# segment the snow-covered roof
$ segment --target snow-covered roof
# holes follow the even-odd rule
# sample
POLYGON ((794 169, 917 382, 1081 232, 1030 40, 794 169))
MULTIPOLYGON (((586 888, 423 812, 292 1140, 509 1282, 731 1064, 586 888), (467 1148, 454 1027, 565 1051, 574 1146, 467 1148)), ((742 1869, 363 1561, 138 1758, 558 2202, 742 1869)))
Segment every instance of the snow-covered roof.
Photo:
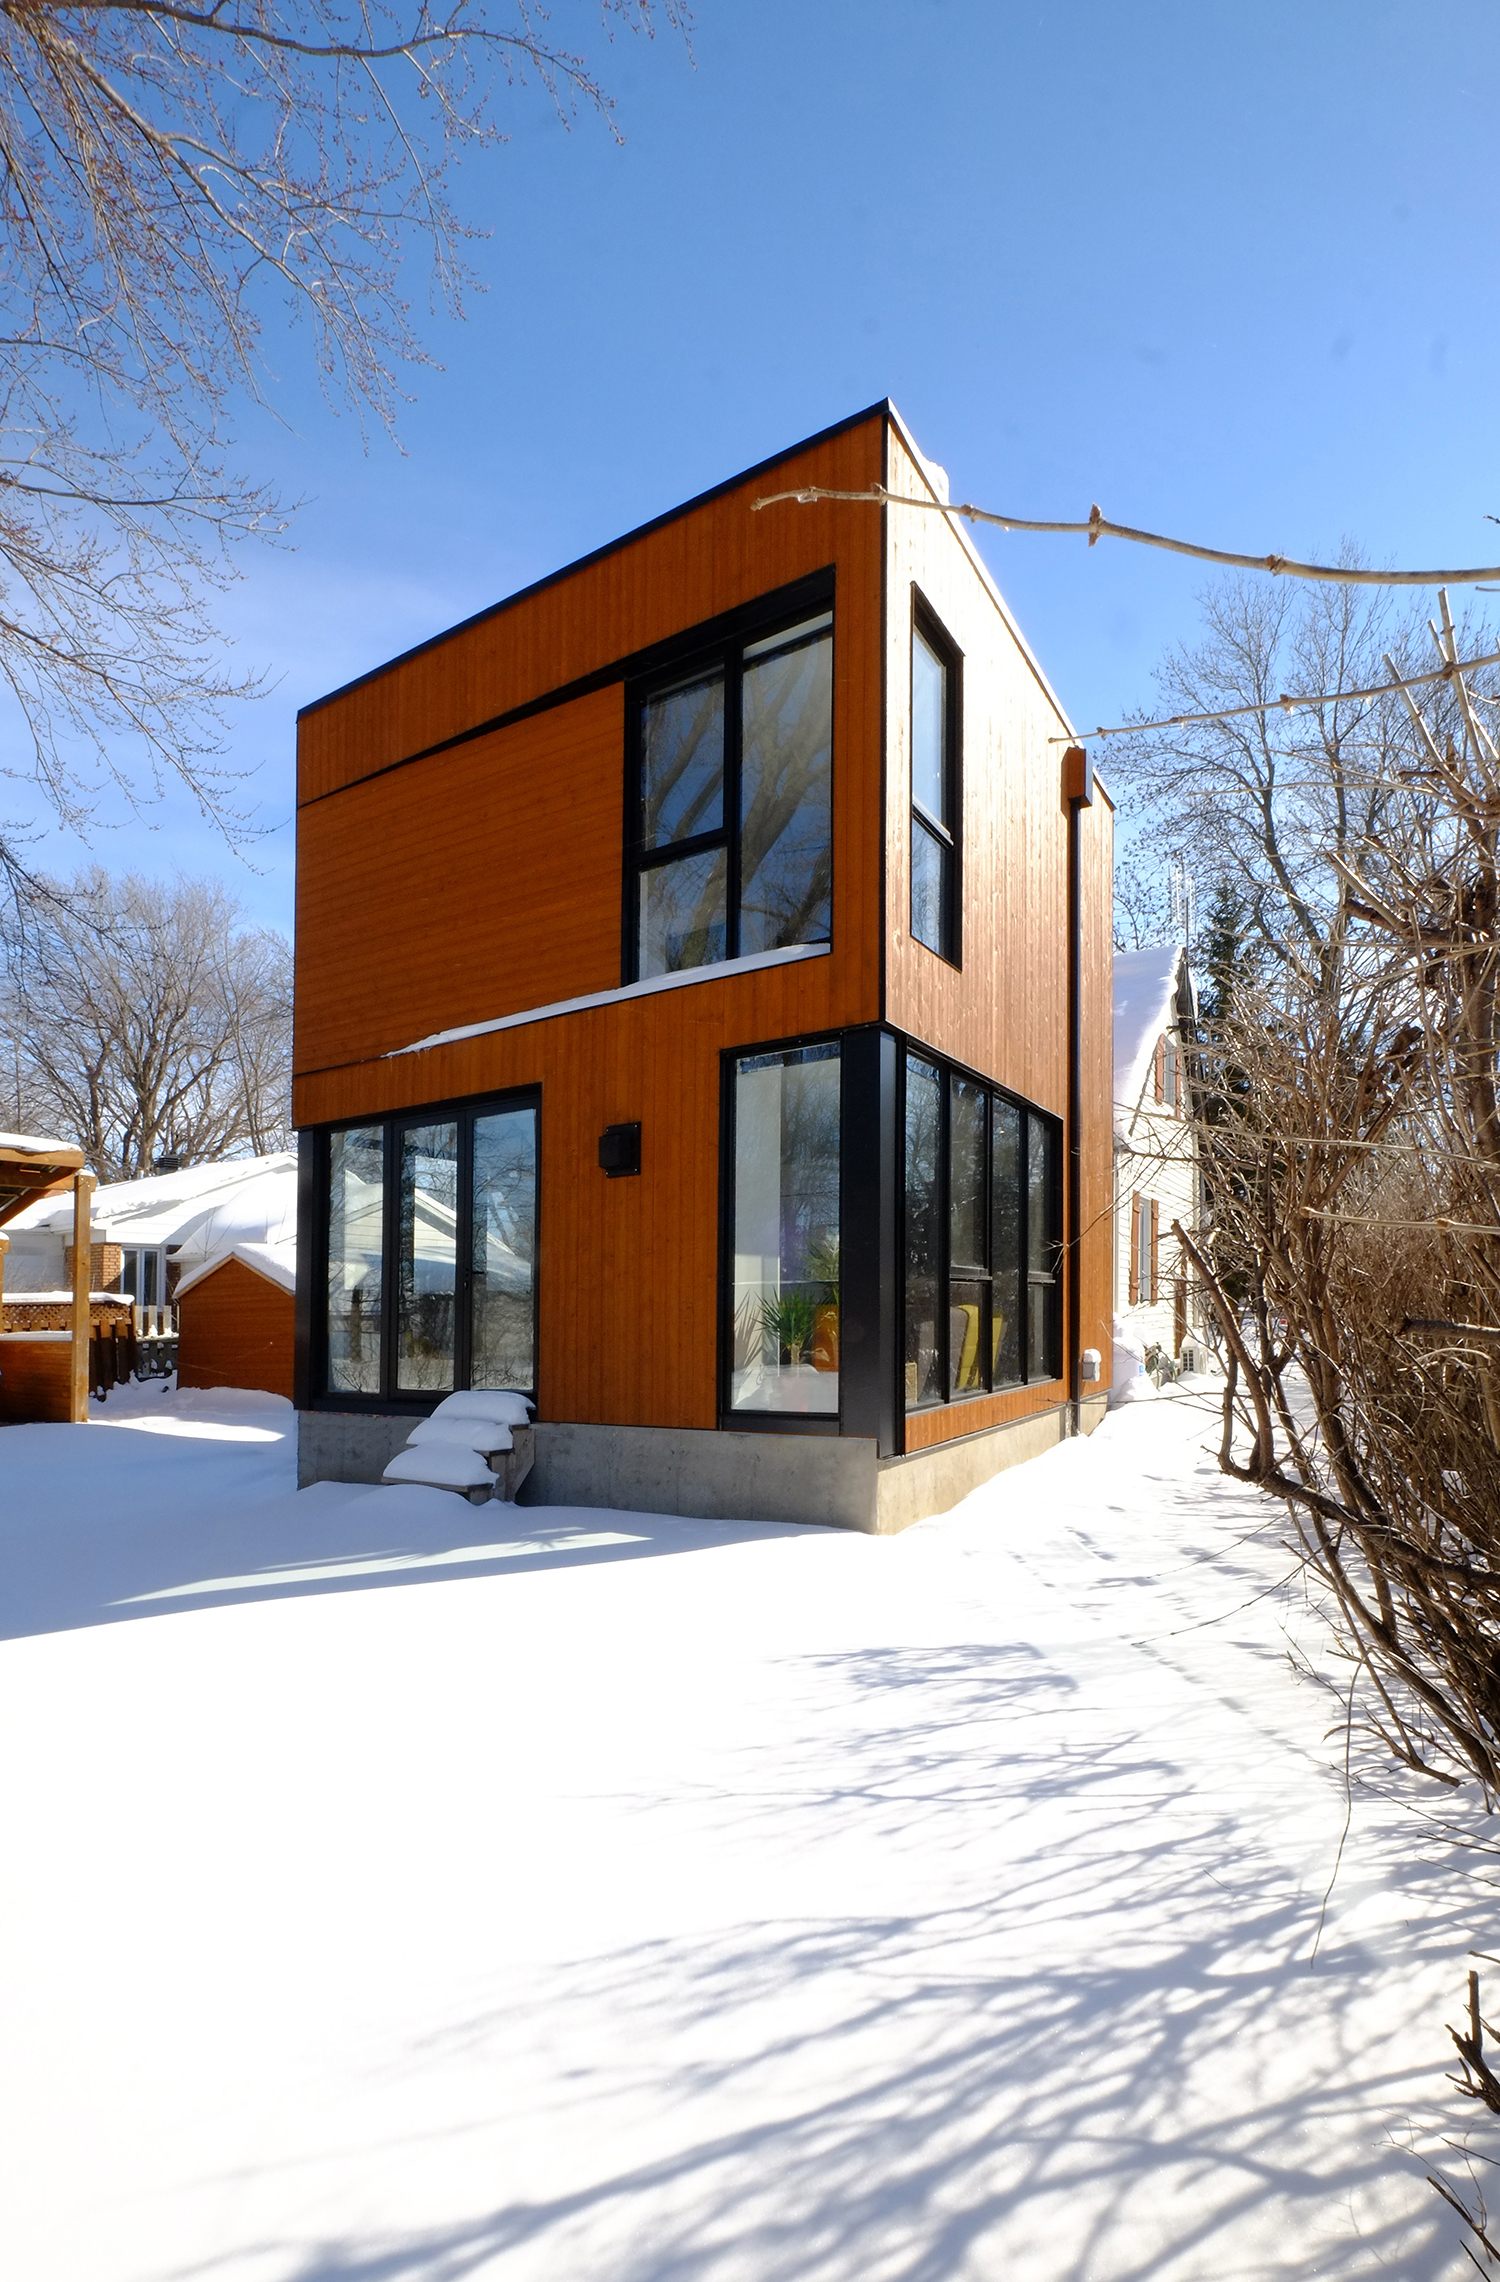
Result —
POLYGON ((12 1155, 72 1166, 83 1166, 83 1151, 75 1145, 63 1141, 10 1132, 0 1132, 0 1152, 12 1155))
POLYGON ((1171 1023, 1186 967, 1186 952, 1181 944, 1164 944, 1115 954, 1113 964, 1114 1068, 1114 1100, 1116 1126, 1126 1125, 1138 1106, 1159 1038, 1171 1023))
POLYGON ((179 1279, 173 1296, 178 1299, 231 1260, 236 1260, 288 1293, 294 1292, 296 1279, 296 1243, 294 1234, 290 1237, 274 1243, 246 1241, 229 1245, 194 1263, 179 1279))
MULTIPOLYGON (((196 1250, 226 1247, 238 1241, 273 1241, 296 1225, 296 1157, 288 1151, 262 1157, 221 1161, 126 1182, 105 1184, 96 1191, 92 1206, 94 1239, 150 1248, 190 1245, 196 1250)), ((71 1229, 73 1205, 71 1196, 44 1199, 22 1211, 10 1225, 19 1229, 71 1229)))

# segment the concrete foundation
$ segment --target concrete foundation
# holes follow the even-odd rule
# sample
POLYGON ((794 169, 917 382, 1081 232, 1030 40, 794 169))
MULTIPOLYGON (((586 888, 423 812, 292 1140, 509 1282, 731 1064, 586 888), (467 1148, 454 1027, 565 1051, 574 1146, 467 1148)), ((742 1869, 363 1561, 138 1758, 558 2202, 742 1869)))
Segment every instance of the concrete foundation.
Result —
MULTIPOLYGON (((923 1518, 948 1510, 987 1479, 1052 1447, 1071 1430, 1070 1406, 1063 1406, 900 1458, 877 1459, 873 1441, 851 1437, 689 1430, 540 1421, 530 1432, 533 1461, 519 1501, 526 1506, 573 1506, 659 1513, 713 1520, 757 1520, 832 1525, 874 1534, 892 1534, 923 1518)), ((412 1420, 383 1415, 306 1412, 299 1414, 299 1486, 318 1480, 379 1483, 385 1464, 406 1442, 412 1420)), ((1091 1433, 1104 1418, 1107 1398, 1102 1393, 1080 1404, 1080 1430, 1091 1433)))

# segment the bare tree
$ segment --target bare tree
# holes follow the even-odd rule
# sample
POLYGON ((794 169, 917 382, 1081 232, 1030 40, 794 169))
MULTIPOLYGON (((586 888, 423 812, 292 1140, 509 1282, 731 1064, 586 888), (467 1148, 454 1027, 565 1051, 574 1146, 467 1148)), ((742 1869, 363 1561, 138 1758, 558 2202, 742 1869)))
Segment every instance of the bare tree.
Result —
POLYGON ((131 876, 116 883, 96 867, 33 909, 24 932, 12 929, 0 1023, 7 1069, 13 1064, 30 1120, 80 1142, 102 1179, 148 1174, 162 1154, 187 1163, 287 1147, 290 1138, 291 955, 284 936, 246 925, 239 907, 220 882, 180 880, 168 885, 131 876))
MULTIPOLYGON (((1500 1794, 1500 963, 1500 746, 1484 718, 1500 700, 1456 674, 1421 706, 1409 696, 1380 746, 1384 776, 1362 832, 1333 833, 1318 853, 1334 892, 1314 931, 1293 926, 1257 974, 1237 973, 1201 1041, 1199 1138, 1212 1170, 1210 1224, 1183 1237, 1218 1317, 1228 1368, 1221 1463, 1288 1502, 1307 1563, 1323 1584, 1342 1643, 1364 1681, 1364 1714, 1400 1759, 1446 1781, 1476 1776, 1491 1800, 1500 1794)), ((1461 655, 1443 597, 1439 647, 1449 662, 1461 655)))
MULTIPOLYGON (((429 252, 433 296, 460 307, 465 229, 449 198, 454 159, 498 137, 494 88, 536 80, 566 123, 582 105, 609 116, 610 101, 582 56, 552 39, 540 0, 355 0, 0 0, 0 675, 28 730, 29 758, 7 772, 30 781, 68 824, 84 821, 100 783, 112 779, 133 796, 175 774, 220 823, 235 825, 230 779, 219 765, 226 703, 255 685, 227 671, 206 598, 230 576, 232 542, 285 523, 275 499, 236 466, 227 420, 236 398, 262 391, 261 330, 270 319, 305 321, 324 391, 389 428, 399 400, 398 371, 423 355, 399 269, 413 241, 429 252)), ((685 0, 599 0, 603 28, 652 32, 653 10, 685 29, 685 0)), ((0 851, 14 881, 26 868, 13 834, 0 851)))

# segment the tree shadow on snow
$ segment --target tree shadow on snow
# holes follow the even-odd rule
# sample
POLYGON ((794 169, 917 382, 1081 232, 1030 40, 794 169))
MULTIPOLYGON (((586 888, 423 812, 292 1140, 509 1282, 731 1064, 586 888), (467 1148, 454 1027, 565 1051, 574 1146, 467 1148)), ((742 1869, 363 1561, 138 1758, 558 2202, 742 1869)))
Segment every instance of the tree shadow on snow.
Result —
MULTIPOLYGON (((1011 2282, 1203 2282, 1203 2277, 1401 2277, 1424 2282, 1459 2271, 1456 2223, 1420 2180, 1424 2164, 1390 2144, 1407 2105, 1430 2114, 1441 2069, 1396 2071, 1373 2046, 1366 2012, 1373 1961, 1354 1940, 1329 1939, 1312 1978, 1305 1963, 1318 1903, 1242 1813, 1214 1793, 1183 1794, 1183 1768, 1133 1730, 1127 1706, 1107 1750, 1069 1751, 1076 1685, 1035 1648, 978 1646, 867 1651, 813 1660, 807 1743, 744 1765, 732 1798, 736 1842, 808 1849, 856 1831, 889 1851, 895 1891, 903 1860, 951 1852, 960 1899, 950 1911, 873 1909, 848 1919, 753 1921, 538 1970, 495 2007, 388 2058, 390 2080, 463 2077, 469 2103, 444 2134, 479 2134, 476 2169, 502 2188, 491 2205, 407 2233, 241 2244, 223 2262, 304 2282, 462 2282, 478 2274, 587 2275, 591 2282, 1011 2282), (985 1899, 959 1873, 976 1816, 1024 1832, 985 1899), (516 2085, 508 2057, 532 2048, 549 2055, 543 2084, 516 2085), (818 1705, 838 1711, 836 1745, 820 1744, 818 1705)), ((1435 1856, 1401 1866, 1413 1883, 1413 1963, 1458 1924, 1451 1872, 1435 1856)), ((366 2151, 371 2168, 398 2170, 418 2146, 392 2139, 366 2151)))

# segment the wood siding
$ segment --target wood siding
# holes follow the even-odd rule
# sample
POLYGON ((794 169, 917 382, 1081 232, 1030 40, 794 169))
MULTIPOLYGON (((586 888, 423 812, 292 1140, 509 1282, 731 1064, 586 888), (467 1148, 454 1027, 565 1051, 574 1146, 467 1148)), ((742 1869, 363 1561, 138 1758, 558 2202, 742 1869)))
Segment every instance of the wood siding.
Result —
POLYGON ((541 1086, 538 1397, 548 1419, 706 1427, 716 1425, 720 1053, 846 1027, 879 1016, 881 933, 881 514, 855 505, 749 511, 753 498, 806 481, 857 490, 881 477, 884 412, 712 500, 303 717, 299 769, 297 1123, 317 1124, 526 1086, 541 1086), (428 1034, 619 986, 624 782, 624 699, 618 683, 372 780, 371 769, 831 565, 835 574, 833 789, 833 942, 830 954, 759 972, 712 974, 680 989, 383 1059, 428 1034), (597 1139, 607 1125, 638 1120, 644 1130, 642 1175, 613 1181, 597 1170, 597 1139))
MULTIPOLYGON (((887 515, 887 1019, 910 1036, 1067 1121, 1069 1089, 1069 818, 1064 765, 1066 720, 962 534, 944 517, 892 508, 887 515), (961 654, 960 964, 954 966, 912 938, 910 930, 910 683, 912 606, 919 594, 961 654)), ((1081 814, 1082 1180, 1079 1344, 1100 1349, 1104 1387, 1111 1371, 1112 807, 1098 787, 1081 814)), ((1068 1390, 1064 1379, 909 1415, 905 1445, 910 1451, 1056 1406, 1068 1390)), ((890 431, 888 487, 902 497, 936 499, 934 485, 894 425, 890 431)), ((1064 1304, 1063 1352, 1072 1354, 1075 1334, 1064 1304)))
POLYGON ((260 1389, 292 1399, 295 1316, 294 1296, 233 1257, 192 1285, 179 1302, 178 1384, 183 1387, 260 1389))

